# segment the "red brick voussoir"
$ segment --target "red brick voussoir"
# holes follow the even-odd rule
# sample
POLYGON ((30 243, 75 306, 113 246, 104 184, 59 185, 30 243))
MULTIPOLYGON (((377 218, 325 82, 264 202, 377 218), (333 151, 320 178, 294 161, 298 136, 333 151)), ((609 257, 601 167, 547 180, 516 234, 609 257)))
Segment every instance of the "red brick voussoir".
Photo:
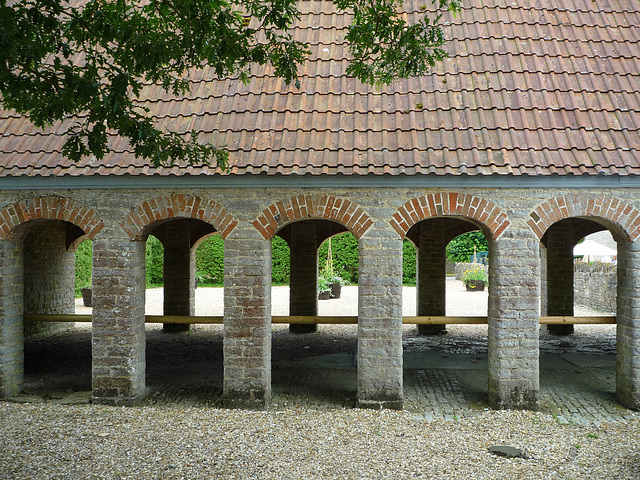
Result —
POLYGON ((16 227, 33 220, 57 220, 64 221, 74 224, 84 231, 88 239, 92 239, 104 227, 104 223, 97 215, 94 210, 68 198, 51 196, 23 200, 9 205, 0 210, 0 240, 8 239, 15 231, 16 227))
POLYGON ((132 210, 121 225, 131 240, 137 241, 143 239, 145 229, 155 221, 176 218, 189 218, 201 220, 212 225, 220 234, 222 238, 226 238, 238 223, 230 213, 218 203, 195 196, 179 194, 168 195, 143 202, 132 210))
POLYGON ((346 227, 356 238, 360 238, 373 224, 371 218, 359 207, 351 201, 339 197, 316 195, 299 195, 273 204, 264 209, 262 213, 253 223, 255 227, 265 239, 271 239, 280 228, 294 221, 312 219, 323 219, 332 220, 346 227))
POLYGON ((510 224, 506 213, 494 203, 482 198, 456 192, 442 192, 411 199, 403 205, 394 213, 390 222, 394 229, 404 238, 411 227, 421 221, 434 217, 457 216, 466 217, 485 226, 487 231, 493 239, 498 239, 510 224))
POLYGON ((531 212, 528 224, 536 235, 541 239, 547 230, 555 223, 566 218, 577 217, 591 217, 605 220, 618 234, 623 236, 626 240, 635 240, 640 234, 640 212, 631 206, 616 198, 611 197, 578 194, 560 196, 552 198, 539 205, 531 212))

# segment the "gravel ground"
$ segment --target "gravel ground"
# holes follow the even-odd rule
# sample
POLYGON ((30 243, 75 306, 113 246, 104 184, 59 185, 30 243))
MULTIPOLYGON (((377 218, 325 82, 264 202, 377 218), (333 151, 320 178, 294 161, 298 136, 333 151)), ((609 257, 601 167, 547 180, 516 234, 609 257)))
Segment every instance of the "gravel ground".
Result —
MULTIPOLYGON (((426 421, 409 412, 377 411, 338 408, 331 410, 284 408, 262 412, 171 405, 122 408, 91 405, 19 404, 0 401, 0 479, 189 479, 246 478, 269 479, 463 478, 486 479, 640 479, 640 418, 588 426, 567 423, 559 416, 532 412, 490 411, 461 419, 426 421), (510 445, 523 451, 525 458, 503 458, 487 452, 492 445, 510 445)), ((219 353, 223 334, 219 326, 200 327, 194 334, 165 335, 158 326, 147 326, 147 384, 152 384, 173 373, 184 378, 185 372, 166 360, 181 351, 189 365, 189 374, 202 376, 208 364, 195 368, 196 355, 200 348, 219 353)), ((90 352, 87 325, 76 332, 57 339, 28 346, 25 367, 27 383, 56 382, 57 366, 85 364, 71 375, 83 388, 90 379, 90 352), (62 346, 68 351, 63 358, 50 355, 62 346)), ((294 359, 354 350, 357 326, 321 326, 319 332, 311 335, 291 335, 283 324, 273 327, 273 360, 294 359)), ((486 326, 449 326, 449 335, 419 338, 413 325, 403 327, 404 350, 436 350, 466 353, 486 353, 486 326)), ((541 328, 541 351, 575 351, 596 355, 615 352, 615 326, 579 326, 571 337, 551 337, 541 328)), ((448 282, 448 315, 486 315, 486 293, 465 293, 458 281, 448 282)), ((346 287, 342 299, 319 302, 321 314, 357 314, 357 287, 346 287)), ((222 313, 222 289, 197 289, 197 315, 222 313)), ((286 288, 276 287, 273 291, 273 315, 286 315, 286 288)), ((162 289, 148 291, 147 313, 160 313, 162 289)), ((407 316, 415 313, 414 289, 406 288, 404 305, 407 316)), ((595 314, 582 308, 577 314, 595 314)))
POLYGON ((0 477, 8 479, 290 479, 399 479, 418 478, 441 479, 636 479, 640 477, 640 419, 588 428, 564 424, 551 416, 528 412, 489 411, 479 416, 457 421, 419 421, 406 413, 389 411, 341 410, 326 412, 295 410, 260 412, 188 408, 122 408, 91 406, 23 405, 0 403, 0 477), (495 445, 509 445, 521 450, 526 458, 505 458, 489 453, 488 448, 495 445))

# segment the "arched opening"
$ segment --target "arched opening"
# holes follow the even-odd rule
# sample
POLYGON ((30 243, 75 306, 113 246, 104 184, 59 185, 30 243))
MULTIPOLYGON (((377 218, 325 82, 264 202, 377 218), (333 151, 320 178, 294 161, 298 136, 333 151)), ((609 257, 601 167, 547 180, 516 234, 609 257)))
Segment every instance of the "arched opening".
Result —
POLYGON ((541 378, 542 396, 549 390, 562 392, 569 385, 572 392, 579 391, 582 396, 608 398, 616 389, 615 373, 617 327, 615 323, 598 323, 602 317, 615 318, 617 299, 617 252, 606 259, 594 257, 594 238, 611 242, 617 248, 616 240, 623 241, 610 221, 595 217, 569 217, 553 223, 542 236, 540 245, 541 259, 541 318, 567 319, 565 323, 540 325, 540 369, 546 372, 541 378), (587 383, 582 378, 589 378, 587 383))
MULTIPOLYGON (((224 306, 222 285, 224 256, 223 240, 212 225, 201 220, 189 218, 174 218, 157 221, 151 224, 143 231, 146 236, 146 282, 145 315, 150 316, 181 317, 188 316, 213 316, 222 317, 224 306)), ((164 323, 146 323, 146 384, 151 390, 150 395, 153 401, 154 391, 176 391, 176 402, 191 399, 201 404, 217 402, 222 390, 222 372, 223 328, 221 324, 191 324, 176 318, 164 323), (190 348, 183 348, 186 342, 190 348)))
MULTIPOLYGON (((405 315, 444 317, 487 316, 487 294, 484 286, 474 290, 465 288, 464 281, 474 273, 474 263, 478 268, 478 279, 488 278, 488 243, 482 228, 472 221, 459 217, 437 217, 418 222, 409 229, 406 238, 410 240, 415 248, 415 291, 404 289, 407 295, 403 309, 405 315)), ((417 331, 423 335, 433 335, 446 333, 448 328, 446 324, 418 324, 417 331)))
POLYGON ((355 402, 357 388, 355 362, 358 328, 356 323, 346 324, 325 324, 322 318, 358 317, 358 239, 340 223, 323 219, 309 219, 290 223, 278 230, 272 240, 272 365, 274 393, 278 395, 284 393, 280 390, 294 387, 307 389, 311 396, 334 397, 338 403, 346 401, 355 402), (277 319, 282 316, 307 317, 303 323, 281 324, 277 319), (299 368, 308 369, 309 374, 301 375, 299 368))
MULTIPOLYGON (((576 316, 615 315, 615 280, 612 286, 609 281, 605 288, 604 277, 615 279, 617 275, 616 260, 617 253, 607 257, 607 263, 599 262, 593 254, 585 250, 587 256, 578 254, 582 249, 592 244, 593 240, 588 240, 586 245, 579 246, 582 242, 598 232, 615 245, 615 240, 606 226, 595 219, 581 218, 569 218, 553 223, 541 238, 541 263, 542 271, 541 294, 541 316, 576 316), (614 300, 608 302, 596 301, 596 297, 601 297, 605 293, 614 300), (600 287, 595 286, 600 282, 600 287)), ((545 330, 554 335, 568 335, 583 327, 570 324, 547 325, 545 330)))
MULTIPOLYGON (((403 360, 406 388, 429 391, 435 404, 447 404, 458 401, 455 397, 464 394, 465 400, 486 406, 488 393, 487 382, 487 357, 488 347, 487 328, 488 282, 481 288, 466 289, 462 275, 477 271, 482 273, 479 277, 488 279, 488 250, 490 246, 482 228, 476 223, 464 217, 432 217, 418 222, 408 230, 405 242, 405 259, 403 295, 403 316, 440 317, 437 323, 411 325, 406 323, 403 328, 403 360), (475 324, 462 323, 469 317, 479 317, 483 322, 475 324), (411 268, 411 257, 412 253, 415 267, 411 268), (413 279, 408 274, 413 270, 413 279), (451 323, 447 323, 447 317, 451 318, 451 323)), ((433 407, 434 412, 438 412, 448 418, 455 412, 439 412, 438 407, 433 407)))
MULTIPOLYGON (((26 318, 32 315, 51 315, 70 316, 76 314, 76 252, 80 244, 85 251, 89 242, 82 239, 87 237, 81 228, 69 222, 61 220, 40 219, 23 223, 14 230, 22 245, 23 261, 23 312, 26 318)), ((65 397, 71 392, 91 391, 91 323, 75 323, 70 320, 59 322, 24 322, 24 391, 45 398, 65 397), (63 344, 57 335, 66 331, 63 344)), ((89 245, 87 262, 84 274, 90 286, 91 280, 91 253, 89 245)))

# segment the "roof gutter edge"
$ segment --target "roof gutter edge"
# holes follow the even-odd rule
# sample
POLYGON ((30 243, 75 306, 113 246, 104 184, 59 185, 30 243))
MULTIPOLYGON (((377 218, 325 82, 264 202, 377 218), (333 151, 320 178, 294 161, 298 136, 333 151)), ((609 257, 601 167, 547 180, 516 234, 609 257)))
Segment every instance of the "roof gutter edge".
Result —
POLYGON ((553 175, 528 176, 498 175, 436 175, 432 174, 404 175, 294 175, 243 174, 230 176, 218 175, 171 175, 133 176, 129 175, 115 176, 64 176, 46 177, 34 176, 0 177, 0 190, 98 189, 111 189, 204 188, 216 189, 225 188, 284 188, 291 187, 316 188, 508 188, 619 188, 640 187, 640 176, 600 175, 595 176, 553 175))

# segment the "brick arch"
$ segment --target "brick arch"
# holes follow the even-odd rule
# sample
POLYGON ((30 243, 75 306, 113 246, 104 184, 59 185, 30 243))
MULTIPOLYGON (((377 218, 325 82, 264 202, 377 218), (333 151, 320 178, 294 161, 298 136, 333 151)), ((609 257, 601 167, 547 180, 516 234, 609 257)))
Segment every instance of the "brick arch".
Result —
POLYGON ((38 220, 59 220, 68 222, 82 229, 88 239, 92 239, 104 226, 103 222, 92 209, 67 198, 48 196, 19 201, 3 208, 0 212, 0 239, 7 239, 12 233, 16 227, 29 221, 38 220))
POLYGON ((218 203, 195 196, 189 196, 181 194, 175 194, 142 202, 132 211, 121 225, 132 240, 141 240, 144 236, 145 229, 155 221, 177 218, 191 218, 201 220, 214 226, 222 238, 226 238, 238 223, 228 211, 218 203))
POLYGON ((452 192, 431 194, 409 200, 395 212, 390 222, 396 231, 404 238, 411 227, 419 222, 433 217, 450 216, 463 216, 476 221, 487 227, 487 232, 493 239, 497 239, 510 224, 507 215, 494 203, 476 196, 452 192))
POLYGON ((360 238, 373 224, 371 218, 359 207, 347 200, 331 196, 300 195, 284 201, 277 202, 266 208, 253 224, 266 240, 272 238, 280 228, 294 221, 314 218, 319 219, 327 219, 335 221, 343 225, 351 231, 356 238, 360 238))
POLYGON ((626 241, 635 240, 640 234, 640 212, 630 205, 614 197, 605 197, 590 195, 563 195, 548 200, 535 208, 530 214, 531 219, 527 222, 538 238, 542 239, 546 231, 555 223, 566 218, 577 217, 594 217, 605 221, 606 226, 612 229, 615 236, 626 241))

